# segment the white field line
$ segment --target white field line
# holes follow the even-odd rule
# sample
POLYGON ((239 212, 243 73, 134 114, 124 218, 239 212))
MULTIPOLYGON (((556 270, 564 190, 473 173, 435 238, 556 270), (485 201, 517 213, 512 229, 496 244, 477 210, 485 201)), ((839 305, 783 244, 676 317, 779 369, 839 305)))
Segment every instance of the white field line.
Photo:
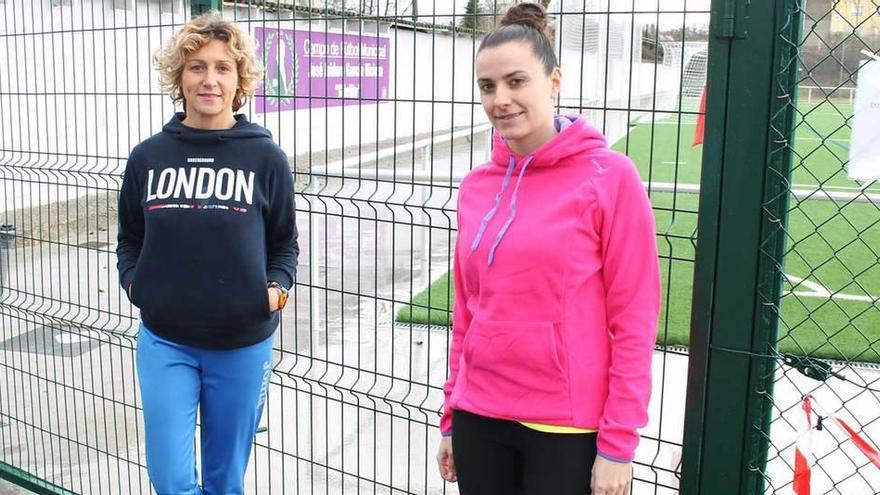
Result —
MULTIPOLYGON (((822 187, 823 190, 834 191, 834 190, 849 191, 863 191, 866 186, 871 186, 870 182, 866 182, 866 184, 861 186, 835 186, 827 185, 822 187)), ((793 187, 799 189, 806 189, 811 187, 815 188, 817 186, 814 184, 794 184, 793 187)))
POLYGON ((814 282, 788 274, 783 275, 788 280, 791 285, 800 285, 810 290, 808 291, 797 291, 787 290, 783 292, 783 296, 791 294, 796 296, 851 301, 875 303, 880 301, 880 297, 844 294, 840 293, 832 293, 826 288, 818 283, 814 282))
MULTIPOLYGON (((644 122, 641 122, 637 125, 644 125, 648 126, 653 125, 679 125, 678 121, 659 121, 653 122, 648 121, 644 122)), ((694 121, 682 121, 680 124, 683 125, 694 125, 697 123, 694 121)))
POLYGON ((830 142, 849 143, 849 139, 839 138, 826 138, 822 139, 814 137, 804 137, 796 136, 794 140, 795 142, 800 141, 826 141, 830 142))

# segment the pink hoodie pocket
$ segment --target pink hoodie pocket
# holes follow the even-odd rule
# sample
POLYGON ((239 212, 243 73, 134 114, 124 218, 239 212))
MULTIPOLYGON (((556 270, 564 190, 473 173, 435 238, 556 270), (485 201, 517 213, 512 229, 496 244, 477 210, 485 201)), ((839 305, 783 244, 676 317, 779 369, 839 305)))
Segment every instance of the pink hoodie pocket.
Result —
POLYGON ((546 421, 571 420, 571 403, 566 358, 560 333, 554 323, 542 321, 533 322, 481 320, 474 318, 465 336, 463 352, 467 369, 467 388, 464 394, 466 401, 487 414, 497 417, 517 420, 546 421))

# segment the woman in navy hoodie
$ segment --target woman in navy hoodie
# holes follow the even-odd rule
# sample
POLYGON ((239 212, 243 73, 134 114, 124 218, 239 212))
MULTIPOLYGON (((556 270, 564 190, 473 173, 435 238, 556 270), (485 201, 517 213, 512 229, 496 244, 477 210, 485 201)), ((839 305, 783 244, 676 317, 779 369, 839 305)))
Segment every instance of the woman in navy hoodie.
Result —
POLYGON ((194 18, 171 38, 154 60, 163 87, 184 110, 172 116, 161 132, 138 144, 129 155, 120 195, 117 256, 120 283, 142 314, 137 347, 137 367, 144 414, 147 466, 151 482, 159 494, 243 494, 243 479, 254 435, 261 415, 272 366, 272 338, 295 276, 298 247, 294 217, 293 180, 286 156, 265 129, 236 113, 245 103, 262 74, 251 39, 235 25, 214 12, 194 18), (195 467, 194 442, 197 410, 201 426, 201 484, 195 467))

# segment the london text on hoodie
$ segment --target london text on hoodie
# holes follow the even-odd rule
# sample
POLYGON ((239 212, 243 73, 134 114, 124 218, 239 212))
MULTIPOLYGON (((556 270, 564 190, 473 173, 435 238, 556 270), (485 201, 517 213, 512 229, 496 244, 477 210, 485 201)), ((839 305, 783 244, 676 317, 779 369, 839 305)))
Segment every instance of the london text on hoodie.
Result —
POLYGON ((141 319, 151 331, 173 342, 211 349, 231 349, 258 343, 273 333, 278 323, 278 314, 269 312, 267 284, 270 280, 291 288, 295 274, 298 253, 297 234, 294 217, 293 178, 284 152, 273 143, 269 131, 238 114, 233 128, 222 130, 199 130, 182 125, 183 114, 178 113, 156 134, 133 148, 127 164, 120 193, 117 256, 120 283, 141 311, 141 319))

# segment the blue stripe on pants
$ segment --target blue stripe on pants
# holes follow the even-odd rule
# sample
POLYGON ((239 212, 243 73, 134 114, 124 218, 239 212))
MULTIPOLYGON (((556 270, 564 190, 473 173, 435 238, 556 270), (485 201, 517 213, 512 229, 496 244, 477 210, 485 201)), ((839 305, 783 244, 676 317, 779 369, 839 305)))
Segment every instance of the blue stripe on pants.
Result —
POLYGON ((176 344, 153 334, 141 323, 137 346, 137 369, 140 385, 145 427, 147 468, 151 482, 159 495, 243 495, 243 480, 256 430, 265 401, 266 385, 271 373, 272 337, 252 346, 231 350, 211 350, 176 344), (196 410, 200 407, 202 487, 198 484, 198 472, 195 465, 194 439, 196 423, 196 410))

